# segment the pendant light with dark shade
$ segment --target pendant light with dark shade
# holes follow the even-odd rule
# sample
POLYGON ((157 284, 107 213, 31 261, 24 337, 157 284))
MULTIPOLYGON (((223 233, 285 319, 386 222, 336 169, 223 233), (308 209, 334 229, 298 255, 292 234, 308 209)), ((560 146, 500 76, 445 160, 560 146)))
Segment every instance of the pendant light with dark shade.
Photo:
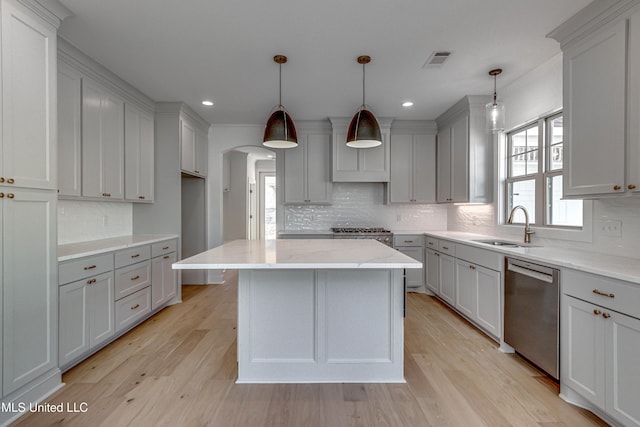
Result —
POLYGON ((496 83, 497 76, 502 73, 502 69, 499 68, 490 70, 488 74, 494 78, 494 90, 492 102, 486 104, 486 132, 496 134, 504 131, 505 121, 505 107, 503 102, 497 100, 496 83))
POLYGON ((368 56, 359 56, 356 61, 363 66, 363 99, 362 104, 352 119, 348 129, 346 145, 353 148, 370 148, 378 146, 382 144, 382 138, 379 125, 374 115, 367 107, 365 103, 365 67, 372 59, 368 56))
POLYGON ((290 116, 282 104, 282 71, 281 73, 282 64, 287 62, 287 57, 283 55, 276 55, 273 59, 279 66, 279 103, 275 108, 268 120, 265 127, 263 142, 264 146, 272 148, 293 148, 298 146, 297 135, 294 123, 290 116))

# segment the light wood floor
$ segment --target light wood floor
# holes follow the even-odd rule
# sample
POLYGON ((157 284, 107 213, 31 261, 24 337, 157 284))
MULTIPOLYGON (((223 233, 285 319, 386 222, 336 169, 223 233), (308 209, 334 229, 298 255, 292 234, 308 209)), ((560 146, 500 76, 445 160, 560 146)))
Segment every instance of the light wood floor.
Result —
POLYGON ((73 426, 275 426, 309 427, 372 426, 600 426, 606 424, 588 412, 571 406, 557 397, 558 387, 517 356, 501 354, 495 344, 436 299, 420 294, 409 294, 405 332, 405 373, 407 384, 316 384, 236 385, 236 283, 233 278, 223 285, 183 287, 183 303, 166 309, 62 376, 66 386, 48 400, 52 403, 88 403, 88 412, 75 414, 28 414, 15 425, 26 426, 68 425, 73 426))

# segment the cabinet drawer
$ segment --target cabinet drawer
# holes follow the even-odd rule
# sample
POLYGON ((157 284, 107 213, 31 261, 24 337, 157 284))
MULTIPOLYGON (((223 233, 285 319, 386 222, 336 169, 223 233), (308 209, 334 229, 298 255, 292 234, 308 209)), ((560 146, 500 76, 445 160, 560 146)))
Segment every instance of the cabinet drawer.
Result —
POLYGON ((426 236, 425 238, 426 244, 426 248, 436 250, 440 249, 439 248, 439 240, 430 236, 426 236))
POLYGON ((454 242, 443 240, 439 240, 439 245, 438 249, 440 252, 448 254, 452 256, 456 256, 456 245, 454 242))
POLYGON ((59 264, 59 285, 62 285, 80 280, 84 278, 98 275, 114 269, 114 261, 112 252, 105 254, 82 258, 77 260, 63 262, 59 264))
POLYGON ((175 239, 165 241, 153 244, 151 247, 151 257, 155 258, 155 257, 164 255, 176 251, 177 244, 175 239))
POLYGON ((393 245, 395 247, 409 246, 412 247, 423 247, 423 242, 424 236, 422 235, 410 234, 412 235, 406 234, 394 235, 393 240, 394 240, 393 245))
POLYGON ((478 248, 461 244, 456 244, 456 257, 472 263, 497 271, 502 271, 502 266, 504 262, 504 256, 496 252, 490 250, 478 248))
POLYGON ((562 292, 566 294, 636 318, 640 318, 640 285, 630 283, 568 269, 563 269, 561 279, 562 292))
POLYGON ((115 279, 115 299, 118 300, 130 294, 150 285, 150 280, 151 276, 150 272, 151 268, 151 263, 148 259, 147 261, 122 268, 116 270, 115 279))
POLYGON ((116 331, 120 331, 126 328, 149 313, 151 309, 151 296, 150 287, 145 288, 126 297, 116 302, 116 331))
POLYGON ((122 267, 150 259, 150 245, 142 245, 144 246, 139 246, 129 249, 120 251, 115 253, 115 268, 119 268, 122 267))

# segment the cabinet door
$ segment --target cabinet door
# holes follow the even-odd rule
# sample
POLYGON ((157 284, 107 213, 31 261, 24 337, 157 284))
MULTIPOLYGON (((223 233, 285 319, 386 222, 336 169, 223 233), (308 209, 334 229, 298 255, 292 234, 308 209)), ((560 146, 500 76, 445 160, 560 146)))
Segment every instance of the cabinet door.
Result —
POLYGON ((195 156, 195 168, 194 172, 199 175, 203 176, 207 176, 208 170, 208 135, 206 132, 199 130, 196 131, 195 156))
POLYGON ((17 2, 2 2, 1 45, 1 60, 2 67, 1 84, 2 90, 1 123, 2 145, 0 155, 0 176, 14 181, 13 186, 18 187, 49 189, 56 189, 56 127, 54 122, 56 109, 56 36, 55 29, 37 18, 17 2))
POLYGON ((564 196, 579 196, 612 193, 624 190, 625 138, 626 60, 626 22, 622 21, 615 26, 606 28, 586 39, 579 45, 564 52, 564 83, 563 87, 564 109, 564 196))
POLYGON ((306 199, 311 202, 318 203, 327 203, 331 202, 331 194, 332 184, 330 181, 330 136, 323 134, 308 134, 306 140, 305 154, 306 158, 305 161, 306 172, 304 175, 306 179, 307 196, 306 199))
POLYGON ((640 77, 640 39, 640 12, 636 12, 630 19, 629 26, 628 65, 629 67, 629 109, 628 114, 629 126, 628 146, 629 151, 627 189, 634 192, 640 192, 640 77))
POLYGON ((83 196, 117 199, 122 199, 124 195, 124 101, 119 98, 98 84, 83 78, 82 86, 83 92, 82 115, 82 190, 83 196))
POLYGON ((163 262, 162 266, 163 270, 163 279, 162 281, 164 289, 163 291, 164 297, 165 302, 170 300, 176 296, 177 292, 177 282, 176 278, 177 272, 172 269, 172 264, 176 262, 177 256, 175 252, 162 256, 163 262))
MULTIPOLYGON (((421 288, 424 284, 424 271, 421 267, 420 269, 406 269, 405 272, 406 280, 406 284, 407 288, 412 289, 421 288)), ((397 250, 410 257, 424 264, 424 252, 422 247, 398 247, 397 250)))
POLYGON ((303 203, 306 201, 305 182, 304 174, 305 172, 305 157, 306 135, 299 135, 299 144, 297 147, 285 150, 281 154, 279 153, 278 158, 283 157, 284 184, 283 193, 283 199, 284 203, 303 203))
MULTIPOLYGON (((413 135, 413 142, 412 167, 412 189, 414 201, 420 203, 432 203, 436 201, 436 140, 435 135, 413 135)), ((394 144, 394 154, 396 148, 394 144)))
POLYGON ((58 185, 59 195, 72 196, 81 196, 81 101, 82 97, 81 92, 82 79, 80 74, 62 64, 58 64, 58 95, 57 99, 58 131, 58 185))
POLYGON ((560 312, 561 316, 561 382, 566 384, 585 398, 600 408, 604 408, 605 400, 604 341, 603 323, 600 314, 602 309, 597 306, 563 294, 561 297, 562 303, 560 312))
POLYGON ((470 319, 475 320, 477 313, 477 273, 476 266, 459 259, 455 259, 455 308, 470 319))
POLYGON ((477 292, 477 299, 476 320, 479 325, 488 332, 497 338, 501 338, 502 331, 501 322, 501 273, 481 266, 476 266, 477 292))
POLYGON ((125 199, 133 201, 153 201, 154 193, 154 116, 126 103, 125 108, 125 199))
POLYGON ((439 253, 433 250, 427 249, 426 254, 426 262, 427 266, 426 277, 426 284, 427 288, 437 295, 441 294, 440 293, 439 288, 439 253))
POLYGON ((14 189, 8 194, 15 194, 13 199, 4 198, 2 219, 3 270, 3 301, 3 394, 8 394, 48 371, 57 365, 57 300, 58 294, 56 244, 56 193, 52 191, 42 191, 14 189))
POLYGON ((437 198, 436 196, 437 202, 442 203, 451 202, 451 142, 451 128, 446 128, 437 134, 437 198))
POLYGON ((114 313, 115 302, 114 293, 114 279, 113 272, 109 272, 95 278, 95 282, 90 283, 88 291, 89 325, 89 341, 92 348, 113 336, 115 332, 114 313))
POLYGON ((87 291, 89 286, 87 282, 93 279, 89 278, 59 287, 59 365, 63 366, 90 350, 89 339, 89 326, 87 305, 88 301, 87 291))
POLYGON ((413 188, 412 171, 414 163, 412 158, 413 156, 413 148, 412 135, 393 135, 390 140, 393 145, 393 150, 391 154, 391 164, 389 188, 389 201, 392 203, 408 203, 413 201, 413 188))
POLYGON ((440 254, 439 259, 439 296, 450 305, 455 306, 456 299, 455 284, 455 258, 444 254, 440 254))
POLYGON ((196 139, 196 135, 195 128, 186 119, 181 119, 181 169, 185 171, 195 173, 195 161, 196 139))
POLYGON ((469 165, 468 150, 469 152, 469 115, 464 115, 456 120, 453 124, 451 138, 451 185, 450 183, 451 192, 450 197, 452 202, 464 202, 468 201, 469 165))
POLYGON ((640 383, 640 328, 640 320, 621 314, 603 309, 610 318, 600 317, 604 325, 605 337, 605 364, 606 386, 606 412, 626 426, 640 426, 640 395, 637 390, 640 383))

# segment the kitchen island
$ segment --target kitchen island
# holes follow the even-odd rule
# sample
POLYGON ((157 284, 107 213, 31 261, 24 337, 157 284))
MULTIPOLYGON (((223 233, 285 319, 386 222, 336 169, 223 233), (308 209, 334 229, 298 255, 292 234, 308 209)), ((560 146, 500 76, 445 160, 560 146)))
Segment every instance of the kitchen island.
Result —
POLYGON ((404 382, 403 363, 405 293, 404 284, 404 268, 422 268, 421 263, 381 243, 371 240, 300 239, 296 240, 239 240, 231 242, 173 264, 173 269, 238 269, 238 383, 404 382))

